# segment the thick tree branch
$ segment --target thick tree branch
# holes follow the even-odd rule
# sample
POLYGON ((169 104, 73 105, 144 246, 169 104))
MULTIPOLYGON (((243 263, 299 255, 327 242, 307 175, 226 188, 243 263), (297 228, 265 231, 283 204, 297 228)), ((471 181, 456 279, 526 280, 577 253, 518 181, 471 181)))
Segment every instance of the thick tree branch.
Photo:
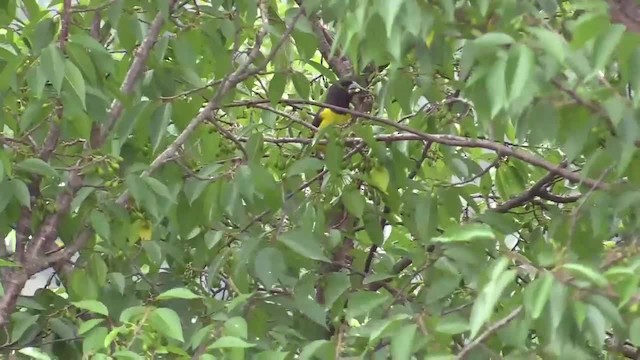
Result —
MULTIPOLYGON (((353 110, 309 100, 301 100, 283 99, 279 102, 287 104, 305 104, 336 109, 377 123, 386 125, 411 134, 415 135, 422 140, 449 146, 453 146, 475 148, 482 148, 494 151, 501 156, 507 156, 516 158, 537 167, 543 168, 556 175, 576 183, 582 183, 594 189, 603 190, 608 190, 611 186, 606 182, 584 177, 565 168, 551 163, 532 154, 519 149, 515 149, 503 144, 488 140, 469 138, 455 135, 443 134, 431 134, 420 131, 394 121, 353 110)), ((240 101, 229 104, 226 107, 246 106, 269 102, 269 100, 258 99, 254 100, 240 101)))
MULTIPOLYGON (((320 18, 313 14, 309 14, 308 16, 318 41, 318 49, 321 54, 332 70, 341 78, 351 77, 353 74, 353 66, 347 57, 334 55, 331 54, 332 45, 332 39, 326 28, 323 26, 320 18)), ((303 0, 296 0, 296 2, 305 13, 306 11, 303 0)), ((340 53, 339 49, 336 53, 340 53)))
MULTIPOLYGON (((157 156, 146 171, 141 175, 145 176, 149 175, 171 159, 180 147, 184 145, 191 135, 200 124, 206 120, 211 118, 216 110, 221 109, 221 101, 228 92, 234 88, 237 84, 251 76, 260 72, 267 64, 266 62, 250 70, 249 67, 255 60, 259 54, 262 42, 268 31, 268 6, 265 0, 261 0, 259 4, 263 25, 261 29, 256 36, 256 40, 249 54, 247 61, 242 64, 233 72, 223 79, 218 89, 206 106, 185 128, 178 136, 175 141, 166 148, 162 153, 157 156)), ((283 32, 281 43, 285 41, 292 31, 302 12, 299 12, 291 21, 284 33, 283 32)), ((122 205, 126 203, 128 199, 128 193, 124 192, 118 199, 117 202, 122 205)), ((272 50, 266 59, 272 59, 277 51, 281 48, 282 44, 277 44, 272 50)))
POLYGON ((608 0, 609 5, 610 15, 613 21, 621 23, 625 25, 629 31, 636 32, 640 32, 640 4, 635 0, 608 0))
MULTIPOLYGON (((56 200, 56 209, 54 213, 47 216, 43 221, 36 236, 32 240, 25 251, 23 267, 12 270, 7 276, 9 280, 5 287, 5 294, 0 301, 0 326, 4 326, 8 323, 10 315, 14 308, 18 297, 29 277, 51 265, 52 261, 43 260, 43 250, 48 249, 58 235, 58 227, 61 217, 68 213, 72 199, 83 183, 78 166, 70 172, 67 186, 59 195, 56 200)), ((159 13, 156 17, 126 76, 121 89, 123 96, 130 95, 133 91, 137 80, 143 71, 152 46, 154 45, 163 23, 163 16, 159 13)), ((123 109, 123 104, 115 99, 110 111, 106 128, 100 127, 95 132, 93 128, 91 146, 96 147, 102 146, 110 131, 121 114, 123 109)), ((58 124, 54 124, 52 130, 45 141, 45 145, 39 155, 47 160, 55 148, 49 144, 57 143, 59 132, 54 131, 58 124)), ((64 8, 63 19, 70 20, 71 0, 64 0, 64 8)), ((69 24, 62 24, 60 45, 66 44, 69 24)), ((62 116, 60 107, 58 115, 62 116)), ((23 238, 26 238, 26 234, 22 234, 23 238)))
MULTIPOLYGON (((147 60, 165 22, 164 16, 160 11, 154 19, 149 28, 147 35, 140 46, 136 51, 133 61, 126 75, 120 90, 121 94, 125 97, 132 94, 138 81, 145 69, 147 60)), ((113 102, 107 117, 106 124, 96 124, 92 132, 92 137, 90 143, 91 148, 101 148, 120 117, 124 108, 122 101, 116 99, 113 102)), ((176 0, 170 0, 170 9, 174 6, 176 0)))
MULTIPOLYGON (((526 191, 515 197, 499 205, 491 210, 502 213, 506 212, 514 208, 521 206, 526 203, 530 201, 537 196, 541 189, 542 189, 546 186, 553 181, 556 176, 555 174, 550 172, 542 178, 536 182, 533 186, 526 191)), ((560 165, 566 168, 566 162, 560 165)))

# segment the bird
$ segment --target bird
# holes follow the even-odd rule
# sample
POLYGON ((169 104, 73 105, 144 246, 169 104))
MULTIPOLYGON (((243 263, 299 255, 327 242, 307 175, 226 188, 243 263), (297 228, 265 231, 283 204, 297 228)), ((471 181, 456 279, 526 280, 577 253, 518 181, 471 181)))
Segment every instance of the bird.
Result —
MULTIPOLYGON (((346 79, 332 84, 328 89, 324 103, 348 109, 353 96, 357 93, 364 90, 358 83, 352 80, 346 79)), ((320 130, 330 125, 340 125, 348 123, 351 118, 350 114, 343 111, 323 107, 318 110, 313 119, 312 125, 320 130)))

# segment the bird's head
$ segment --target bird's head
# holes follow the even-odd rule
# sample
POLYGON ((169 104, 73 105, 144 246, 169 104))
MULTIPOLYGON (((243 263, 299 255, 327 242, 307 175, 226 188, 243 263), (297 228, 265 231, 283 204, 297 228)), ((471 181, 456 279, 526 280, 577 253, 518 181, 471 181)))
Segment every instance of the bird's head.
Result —
POLYGON ((352 80, 341 80, 338 84, 339 84, 339 86, 346 90, 349 95, 353 95, 361 91, 366 90, 362 87, 356 82, 352 80))

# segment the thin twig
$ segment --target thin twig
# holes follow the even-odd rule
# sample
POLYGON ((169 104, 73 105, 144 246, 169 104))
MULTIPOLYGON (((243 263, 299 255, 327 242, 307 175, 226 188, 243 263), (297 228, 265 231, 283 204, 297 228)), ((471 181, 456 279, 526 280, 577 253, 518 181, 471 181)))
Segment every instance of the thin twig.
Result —
MULTIPOLYGON (((191 135, 200 124, 207 119, 211 118, 216 110, 220 108, 220 102, 229 91, 234 88, 237 84, 251 76, 260 72, 267 65, 264 63, 250 71, 249 67, 255 60, 258 57, 263 40, 268 32, 269 21, 268 18, 268 6, 266 0, 262 0, 258 3, 263 23, 261 29, 256 36, 256 39, 246 61, 240 65, 237 69, 228 76, 223 79, 215 94, 205 107, 185 128, 172 143, 160 154, 153 160, 148 169, 141 174, 147 176, 169 161, 181 146, 188 140, 191 135)), ((291 32, 300 16, 299 12, 291 21, 283 35, 282 42, 291 32)), ((124 192, 116 202, 122 205, 126 203, 128 199, 128 192, 124 192)), ((281 46, 276 45, 267 59, 272 59, 281 46)))
MULTIPOLYGON (((556 165, 527 152, 518 149, 514 149, 510 147, 494 141, 482 139, 477 139, 454 135, 444 134, 429 134, 398 123, 394 121, 349 109, 314 101, 306 100, 299 100, 283 99, 279 102, 289 104, 305 104, 329 108, 342 111, 358 117, 370 120, 374 122, 382 124, 416 135, 423 140, 450 146, 454 146, 474 148, 482 148, 494 151, 502 156, 508 156, 516 158, 535 166, 543 168, 554 174, 576 183, 581 183, 599 190, 607 190, 611 188, 610 184, 581 176, 563 167, 556 165)), ((269 100, 249 100, 236 102, 226 105, 226 107, 249 106, 269 102, 269 100)))
POLYGON ((469 353, 472 350, 499 330, 510 323, 512 321, 523 311, 523 306, 519 306, 513 310, 513 311, 503 318, 496 322, 488 328, 481 334, 468 344, 457 354, 456 359, 464 359, 469 353))
MULTIPOLYGON (((164 16, 160 11, 154 19, 149 28, 148 34, 136 51, 133 61, 125 77, 125 79, 120 89, 121 94, 125 96, 129 95, 133 92, 138 80, 142 74, 146 66, 145 65, 150 53, 158 38, 164 22, 164 16)), ((124 108, 122 101, 115 99, 109 111, 105 126, 100 126, 96 129, 95 133, 90 142, 91 148, 98 148, 102 146, 108 135, 113 129, 117 121, 120 117, 124 108)), ((171 0, 169 5, 171 9, 175 3, 175 0, 171 0)))
POLYGON ((240 141, 229 131, 225 129, 220 125, 215 116, 211 118, 207 119, 207 122, 213 125, 217 130, 219 132, 226 138, 233 142, 238 148, 242 153, 245 161, 249 161, 249 156, 241 141, 240 141))
POLYGON ((470 183, 481 177, 486 174, 493 168, 498 166, 500 162, 500 157, 498 157, 489 165, 477 174, 466 180, 455 183, 446 186, 449 187, 454 187, 470 183))

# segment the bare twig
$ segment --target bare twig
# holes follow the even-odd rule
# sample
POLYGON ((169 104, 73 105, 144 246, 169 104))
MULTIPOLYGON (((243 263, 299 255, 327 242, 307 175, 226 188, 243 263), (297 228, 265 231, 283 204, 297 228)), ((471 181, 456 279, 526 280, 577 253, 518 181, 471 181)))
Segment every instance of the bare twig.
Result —
MULTIPOLYGON (((538 194, 540 190, 553 181, 556 175, 550 172, 542 178, 536 182, 533 186, 526 191, 515 197, 499 205, 492 209, 494 211, 503 213, 520 206, 526 203, 534 198, 538 194)), ((560 165, 566 167, 566 162, 560 165)))
POLYGON ((462 185, 470 183, 481 177, 487 173, 493 168, 498 166, 500 162, 500 157, 498 157, 489 165, 477 174, 466 180, 456 183, 448 185, 448 186, 453 187, 462 185))
MULTIPOLYGON (((428 134, 391 120, 356 111, 332 105, 314 101, 306 100, 299 100, 283 99, 279 102, 289 104, 306 104, 338 110, 378 123, 392 127, 417 136, 423 140, 445 145, 474 148, 482 148, 494 151, 502 156, 508 156, 519 159, 537 167, 543 168, 554 174, 576 183, 581 183, 599 190, 609 190, 611 185, 605 182, 583 177, 561 166, 556 165, 527 152, 517 149, 512 148, 503 144, 490 140, 469 138, 455 135, 443 134, 428 134)), ((260 99, 235 102, 227 105, 227 107, 242 106, 246 106, 269 102, 269 100, 264 100, 260 99)))
POLYGON ((237 137, 220 125, 216 117, 213 116, 206 120, 217 129, 218 133, 219 132, 226 138, 233 142, 238 148, 242 153, 245 161, 249 161, 249 156, 241 141, 237 137))
POLYGON ((502 328, 518 317, 523 310, 523 306, 519 306, 506 316, 495 323, 488 328, 471 342, 469 343, 457 354, 456 359, 464 359, 469 353, 472 350, 502 328))
POLYGON ((603 108, 602 108, 596 103, 582 98, 575 90, 570 88, 566 86, 558 80, 554 78, 551 81, 555 87, 566 94, 574 100, 578 104, 586 108, 594 114, 599 116, 603 118, 608 131, 610 132, 612 136, 616 136, 615 126, 608 115, 603 108))
POLYGON ((254 107, 267 111, 268 111, 286 118, 294 122, 306 127, 315 132, 318 130, 313 125, 308 122, 302 120, 287 113, 262 104, 256 104, 254 107))

